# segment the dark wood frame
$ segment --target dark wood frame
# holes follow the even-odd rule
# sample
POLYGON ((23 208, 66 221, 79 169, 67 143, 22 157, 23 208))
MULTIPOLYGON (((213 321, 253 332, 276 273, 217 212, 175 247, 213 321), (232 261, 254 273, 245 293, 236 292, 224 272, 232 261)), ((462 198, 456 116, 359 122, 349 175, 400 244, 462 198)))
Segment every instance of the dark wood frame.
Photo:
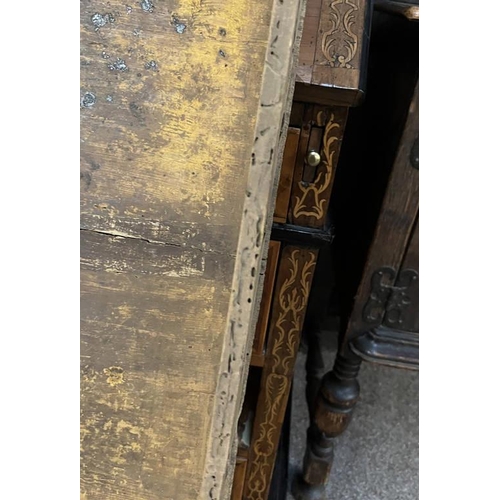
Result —
POLYGON ((315 385, 307 391, 309 396, 311 392, 317 392, 311 414, 311 423, 307 435, 307 446, 304 459, 303 475, 297 478, 294 484, 294 495, 297 500, 310 500, 323 499, 326 485, 333 465, 334 439, 345 431, 352 417, 352 413, 360 395, 360 387, 357 379, 362 360, 408 369, 418 369, 418 304, 411 304, 411 298, 418 298, 418 124, 419 94, 417 85, 408 112, 406 124, 385 194, 375 233, 346 327, 341 333, 338 351, 333 369, 324 376, 317 390, 315 373, 310 377, 315 385))

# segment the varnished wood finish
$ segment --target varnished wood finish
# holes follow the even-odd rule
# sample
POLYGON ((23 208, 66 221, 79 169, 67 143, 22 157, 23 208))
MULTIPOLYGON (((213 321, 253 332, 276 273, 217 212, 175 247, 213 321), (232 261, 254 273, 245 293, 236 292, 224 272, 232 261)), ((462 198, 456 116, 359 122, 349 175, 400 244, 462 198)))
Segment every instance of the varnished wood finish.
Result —
POLYGON ((257 324, 256 326, 252 354, 252 364, 258 366, 262 366, 264 359, 264 351, 268 324, 272 301, 273 292, 280 250, 280 242, 271 240, 269 243, 266 270, 263 286, 263 291, 257 324))
POLYGON ((297 100, 294 100, 291 108, 289 126, 301 128, 303 124, 303 120, 306 104, 297 100))
POLYGON ((295 165, 297 156, 300 135, 301 129, 294 127, 289 127, 283 157, 278 188, 274 213, 274 222, 284 223, 287 221, 287 217, 295 165))
POLYGON ((289 224, 273 224, 272 231, 273 239, 279 240, 283 242, 291 243, 301 245, 319 247, 325 246, 332 243, 334 236, 332 233, 331 228, 321 229, 308 228, 289 224))
POLYGON ((345 350, 348 344, 354 337, 380 325, 383 321, 385 314, 385 302, 383 301, 377 306, 377 299, 373 289, 374 279, 380 274, 380 284, 386 288, 394 286, 418 213, 418 205, 419 171, 412 165, 411 154, 413 146, 418 137, 418 127, 419 95, 417 86, 408 113, 406 124, 391 174, 378 221, 377 227, 363 273, 363 277, 360 283, 341 348, 345 350), (381 312, 375 312, 378 306, 381 312))
MULTIPOLYGON (((340 301, 341 323, 339 347, 333 369, 324 377, 314 405, 310 428, 308 432, 303 474, 294 482, 294 495, 297 500, 325 500, 325 486, 332 468, 335 437, 344 432, 349 422, 360 391, 357 377, 361 360, 414 369, 418 367, 417 301, 418 289, 418 83, 415 90, 418 72, 418 29, 405 19, 377 12, 374 18, 376 29, 373 37, 369 94, 363 108, 352 111, 350 125, 356 125, 347 132, 344 148, 346 161, 339 166, 332 210, 337 232, 335 255, 337 276, 341 276, 340 301)), ((314 376, 314 365, 308 367, 308 375, 314 376)))
POLYGON ((414 370, 418 370, 419 366, 419 337, 418 333, 394 329, 383 326, 379 326, 353 339, 350 344, 350 349, 361 358, 366 361, 381 364, 392 367, 414 370))
POLYGON ((330 197, 348 111, 346 107, 329 107, 295 103, 292 114, 293 124, 300 124, 300 130, 296 127, 290 127, 283 162, 275 211, 274 221, 281 223, 288 222, 299 226, 319 228, 323 228, 325 224, 330 197), (310 165, 307 160, 308 154, 311 150, 321 155, 320 165, 310 165), (286 207, 288 214, 284 211, 286 207))
POLYGON ((236 461, 233 484, 231 495, 231 500, 241 500, 243 494, 244 484, 246 472, 248 460, 246 458, 242 458, 238 457, 236 461))
POLYGON ((334 438, 343 433, 349 424, 354 407, 359 397, 360 388, 357 377, 361 363, 361 359, 350 352, 347 356, 337 355, 333 370, 323 377, 316 401, 312 420, 307 435, 307 444, 303 467, 303 476, 296 479, 294 485, 294 495, 297 500, 307 500, 323 498, 324 486, 328 481, 333 461, 333 454, 334 438))
MULTIPOLYGON (((365 360, 391 366, 412 369, 418 369, 419 361, 419 224, 418 215, 406 247, 400 250, 404 256, 397 272, 389 276, 396 276, 393 287, 384 283, 385 290, 371 290, 372 295, 365 305, 369 310, 369 314, 379 325, 358 336, 354 336, 349 345, 352 350, 365 360)), ((388 267, 383 269, 393 269, 388 267)))
MULTIPOLYGON (((387 185, 403 130, 418 75, 418 23, 409 22, 405 18, 375 11, 373 16, 368 77, 369 94, 361 107, 350 110, 348 123, 342 145, 342 151, 336 173, 331 199, 332 220, 337 237, 335 245, 337 288, 342 291, 340 297, 340 309, 343 319, 348 317, 357 291, 377 223, 387 185)), ((342 329, 346 326, 343 320, 342 329)))
POLYGON ((370 29, 371 9, 371 0, 308 0, 296 79, 296 98, 310 102, 350 106, 359 104, 364 92, 365 80, 365 62, 367 54, 370 29))
POLYGON ((268 498, 274 500, 287 500, 289 497, 289 483, 288 479, 289 475, 289 456, 291 413, 291 398, 289 398, 287 409, 285 413, 285 418, 281 430, 279 443, 268 498))
POLYGON ((399 308, 400 313, 393 319, 388 310, 384 318, 383 324, 389 328, 394 327, 400 330, 419 333, 419 286, 418 282, 419 270, 419 220, 417 216, 416 222, 412 231, 398 275, 396 282, 396 286, 404 286, 404 296, 400 298, 399 303, 403 302, 399 308), (410 272, 412 279, 409 284, 405 278, 410 272))
POLYGON ((317 256, 317 249, 303 248, 289 245, 283 247, 275 289, 272 317, 268 335, 268 342, 252 437, 244 496, 244 500, 263 500, 267 499, 283 421, 287 404, 300 337, 317 256))
POLYGON ((314 417, 314 407, 321 383, 321 379, 324 372, 324 368, 323 357, 320 340, 320 331, 317 330, 305 331, 307 338, 307 347, 306 370, 306 389, 305 394, 308 407, 310 421, 312 421, 314 417))
POLYGON ((414 145, 418 138, 418 84, 408 112, 407 120, 385 194, 375 233, 346 331, 342 332, 340 347, 333 370, 325 375, 315 402, 312 421, 308 431, 303 473, 294 483, 294 492, 296 500, 311 500, 323 498, 324 486, 328 481, 333 461, 334 438, 344 432, 348 425, 359 395, 358 372, 362 359, 388 365, 416 369, 418 365, 418 336, 416 332, 397 330, 399 326, 415 328, 419 310, 411 307, 411 298, 418 296, 418 204, 418 172, 414 145))
MULTIPOLYGON (((367 58, 366 42, 369 34, 369 19, 371 12, 371 2, 362 0, 328 2, 311 0, 307 4, 308 11, 305 22, 305 37, 314 34, 309 38, 310 80, 307 84, 301 83, 299 67, 293 107, 290 116, 290 123, 275 211, 272 237, 289 245, 282 249, 271 314, 274 319, 284 307, 279 298, 279 294, 283 272, 290 272, 290 265, 284 255, 292 249, 307 251, 313 246, 317 248, 332 241, 333 234, 328 217, 328 208, 349 107, 360 102, 364 89, 363 84, 367 58), (308 151, 320 152, 321 164, 307 163, 308 151), (354 53, 349 54, 349 36, 356 39, 354 53), (335 18, 335 12, 341 13, 340 25, 335 18), (323 27, 330 22, 329 33, 324 32, 323 27), (350 13, 348 4, 355 2, 350 13)), ((298 319, 299 326, 283 324, 284 332, 270 321, 265 355, 254 351, 252 355, 252 364, 263 368, 247 471, 244 499, 266 500, 269 496, 271 479, 285 409, 288 397, 296 352, 308 299, 307 295, 298 319), (281 339, 284 335, 288 340, 284 345, 281 339), (281 365, 286 360, 286 367, 281 365)), ((263 337, 261 324, 257 329, 256 337, 260 343, 263 337)), ((296 292, 300 294, 302 285, 297 283, 296 292)), ((308 45, 302 37, 302 48, 308 45)), ((317 250, 314 250, 314 263, 317 257, 317 250)), ((266 289, 262 300, 267 301, 266 289)), ((248 384, 255 383, 250 378, 248 384)))
POLYGON ((292 224, 316 228, 320 228, 324 226, 326 220, 329 201, 341 148, 343 134, 347 120, 348 108, 342 107, 334 107, 314 106, 306 113, 300 143, 295 170, 291 198, 289 219, 292 224), (321 140, 321 162, 313 175, 309 174, 310 181, 305 180, 306 160, 307 152, 315 147, 317 143, 311 144, 312 131, 317 127, 322 129, 321 140))
POLYGON ((248 362, 249 332, 260 265, 262 240, 269 210, 276 151, 289 83, 290 49, 294 40, 299 1, 265 0, 261 2, 219 1, 139 1, 128 6, 120 1, 83 1, 81 9, 81 346, 81 498, 87 500, 226 499, 231 479, 231 448, 235 435, 244 375, 248 362))

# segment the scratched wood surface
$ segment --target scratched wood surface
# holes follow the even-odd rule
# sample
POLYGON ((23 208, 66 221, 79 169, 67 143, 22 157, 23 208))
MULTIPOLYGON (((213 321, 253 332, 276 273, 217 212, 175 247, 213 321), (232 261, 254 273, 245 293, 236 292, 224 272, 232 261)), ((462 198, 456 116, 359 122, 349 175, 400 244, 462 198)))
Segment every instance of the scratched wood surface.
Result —
POLYGON ((298 0, 284 4, 278 0, 249 1, 231 0, 145 0, 129 2, 88 0, 81 3, 81 406, 81 499, 185 500, 227 498, 228 466, 251 344, 250 320, 261 258, 260 249, 268 214, 278 138, 288 92, 290 54, 297 23, 298 0))

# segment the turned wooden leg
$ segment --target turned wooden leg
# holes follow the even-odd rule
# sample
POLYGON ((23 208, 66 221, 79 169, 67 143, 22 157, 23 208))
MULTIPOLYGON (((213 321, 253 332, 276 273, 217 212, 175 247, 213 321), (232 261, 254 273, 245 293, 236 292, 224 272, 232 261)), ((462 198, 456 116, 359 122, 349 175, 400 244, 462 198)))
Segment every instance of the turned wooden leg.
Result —
POLYGON ((325 487, 328 480, 333 461, 334 449, 334 438, 339 435, 346 429, 359 396, 360 389, 357 378, 362 360, 356 355, 349 353, 345 355, 337 355, 333 369, 324 376, 315 403, 313 419, 307 433, 307 444, 303 466, 303 475, 294 482, 293 493, 296 500, 323 500, 325 487))
POLYGON ((320 335, 320 330, 316 327, 305 332, 307 336, 306 378, 306 397, 309 413, 310 422, 313 421, 315 401, 320 388, 322 375, 324 372, 324 364, 321 350, 320 335))

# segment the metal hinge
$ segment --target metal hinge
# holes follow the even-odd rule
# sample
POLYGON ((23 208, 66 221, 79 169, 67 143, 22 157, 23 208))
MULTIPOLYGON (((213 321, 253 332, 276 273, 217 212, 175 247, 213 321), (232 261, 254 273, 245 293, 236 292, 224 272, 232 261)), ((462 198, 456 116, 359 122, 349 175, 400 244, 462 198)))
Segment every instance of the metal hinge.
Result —
POLYGON ((372 274, 370 295, 363 309, 363 320, 371 325, 379 325, 383 322, 391 326, 397 326, 403 322, 402 316, 404 311, 411 303, 410 297, 406 292, 418 279, 418 272, 412 269, 407 269, 400 272, 397 280, 394 285, 388 284, 394 282, 397 273, 393 267, 382 267, 372 274))

